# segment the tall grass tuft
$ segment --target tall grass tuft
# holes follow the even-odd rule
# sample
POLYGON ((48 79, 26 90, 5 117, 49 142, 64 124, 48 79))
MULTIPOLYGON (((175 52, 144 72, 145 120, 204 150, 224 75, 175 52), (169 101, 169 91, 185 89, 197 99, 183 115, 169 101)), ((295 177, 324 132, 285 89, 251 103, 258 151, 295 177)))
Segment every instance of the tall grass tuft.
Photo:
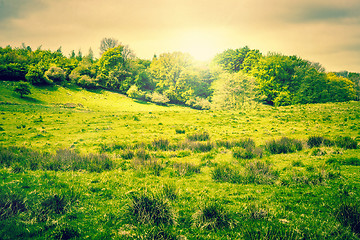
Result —
POLYGON ((340 136, 335 139, 335 143, 338 147, 346 149, 357 149, 358 144, 356 140, 350 137, 346 136, 340 136))
POLYGON ((352 203, 343 203, 338 206, 334 213, 336 218, 343 226, 348 227, 352 230, 351 231, 359 235, 360 235, 360 207, 358 203, 356 201, 355 203, 351 202, 352 203))
POLYGON ((298 140, 294 139, 286 138, 288 137, 282 137, 281 139, 277 140, 272 140, 266 143, 266 148, 271 154, 292 153, 297 151, 301 151, 303 148, 302 142, 298 140))
POLYGON ((131 202, 128 207, 128 212, 131 218, 136 222, 142 224, 167 225, 171 225, 175 224, 175 216, 173 210, 165 199, 160 196, 148 191, 145 191, 133 194, 131 202))
POLYGON ((22 194, 10 192, 8 191, 3 191, 1 188, 0 193, 0 220, 3 220, 18 214, 19 213, 27 211, 26 200, 25 196, 22 195, 22 194))
POLYGON ((307 141, 307 145, 310 147, 308 148, 319 147, 323 144, 324 140, 324 137, 320 136, 310 136, 307 141))
POLYGON ((153 148, 153 150, 160 150, 164 151, 168 150, 169 146, 169 140, 160 138, 158 139, 154 139, 152 143, 151 144, 153 148))
POLYGON ((228 228, 232 225, 231 220, 230 214, 228 212, 223 206, 216 202, 211 202, 205 204, 192 216, 193 226, 202 229, 212 230, 219 229, 228 228))
POLYGON ((206 141, 210 139, 210 136, 208 132, 204 131, 200 131, 200 132, 195 133, 188 135, 187 134, 187 139, 191 141, 206 141))
POLYGON ((200 173, 201 167, 196 165, 192 163, 184 162, 178 162, 180 163, 175 163, 174 162, 173 167, 178 175, 181 176, 189 176, 198 173, 200 173))

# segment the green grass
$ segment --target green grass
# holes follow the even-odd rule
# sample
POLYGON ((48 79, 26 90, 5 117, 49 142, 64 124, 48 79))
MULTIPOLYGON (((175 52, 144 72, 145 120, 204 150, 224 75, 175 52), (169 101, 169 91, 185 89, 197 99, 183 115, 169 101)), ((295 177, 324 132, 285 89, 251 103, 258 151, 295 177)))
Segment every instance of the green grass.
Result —
POLYGON ((360 149, 354 143, 360 140, 360 104, 356 102, 304 105, 274 108, 261 105, 239 111, 199 111, 179 106, 160 106, 149 103, 140 103, 116 93, 103 91, 89 92, 79 88, 54 87, 50 88, 31 88, 32 94, 22 99, 10 90, 14 83, 0 81, 0 226, 0 239, 226 239, 359 239, 358 225, 360 196, 358 190, 360 186, 359 161, 360 149), (290 149, 290 151, 270 151, 269 143, 275 144, 276 149, 290 149))

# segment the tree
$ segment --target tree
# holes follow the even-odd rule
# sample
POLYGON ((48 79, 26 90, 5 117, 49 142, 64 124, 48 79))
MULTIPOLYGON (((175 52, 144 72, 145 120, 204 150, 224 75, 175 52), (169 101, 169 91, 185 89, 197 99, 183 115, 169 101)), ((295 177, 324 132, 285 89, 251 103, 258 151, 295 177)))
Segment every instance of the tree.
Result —
POLYGON ((28 95, 31 94, 30 88, 30 84, 26 82, 22 81, 21 81, 15 86, 14 91, 15 92, 19 94, 20 94, 20 95, 22 99, 24 95, 28 95))
POLYGON ((98 83, 102 86, 114 90, 118 90, 123 93, 126 93, 127 91, 133 83, 132 73, 130 67, 129 61, 125 60, 123 56, 123 50, 124 46, 120 45, 116 47, 109 49, 105 52, 104 52, 102 56, 99 60, 97 64, 98 68, 97 77, 98 83))
POLYGON ((105 52, 109 49, 117 47, 119 44, 118 40, 117 40, 113 38, 104 38, 101 40, 100 47, 100 56, 102 56, 104 52, 105 52))

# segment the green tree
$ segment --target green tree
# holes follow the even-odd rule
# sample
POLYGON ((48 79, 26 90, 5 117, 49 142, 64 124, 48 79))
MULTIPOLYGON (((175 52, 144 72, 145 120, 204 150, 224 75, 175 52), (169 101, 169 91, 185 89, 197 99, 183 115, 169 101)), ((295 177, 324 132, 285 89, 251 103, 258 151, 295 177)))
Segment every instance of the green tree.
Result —
POLYGON ((30 93, 31 95, 30 84, 26 82, 21 81, 17 83, 14 89, 14 92, 18 93, 18 95, 19 93, 22 99, 24 95, 29 95, 30 93))
POLYGON ((158 57, 153 59, 149 69, 149 72, 152 78, 156 85, 155 90, 160 93, 166 95, 172 102, 177 103, 184 103, 191 98, 194 91, 194 86, 198 83, 198 78, 193 63, 192 57, 188 54, 177 52, 173 53, 168 53, 162 54, 158 57))
POLYGON ((344 77, 338 76, 334 73, 328 73, 327 75, 328 85, 328 89, 330 98, 329 100, 333 102, 340 102, 345 101, 354 100, 356 96, 356 92, 354 88, 354 83, 352 82, 348 79, 344 77))
POLYGON ((104 52, 102 56, 99 60, 97 64, 98 69, 97 74, 97 80, 100 85, 109 89, 118 90, 125 94, 132 84, 133 85, 133 81, 129 60, 125 60, 123 54, 123 50, 124 46, 120 45, 116 47, 109 49, 105 52, 104 52))
POLYGON ((224 109, 237 109, 244 108, 250 106, 253 102, 255 98, 255 79, 252 77, 241 72, 235 73, 231 73, 225 72, 220 74, 217 80, 215 80, 212 86, 214 90, 213 99, 213 103, 217 108, 224 109))
MULTIPOLYGON (((232 50, 234 49, 229 49, 221 53, 216 55, 213 61, 217 64, 219 65, 225 70, 231 73, 238 72, 244 68, 243 63, 248 53, 251 51, 248 46, 238 49, 232 50)), ((249 63, 250 62, 246 63, 249 64, 249 63)))

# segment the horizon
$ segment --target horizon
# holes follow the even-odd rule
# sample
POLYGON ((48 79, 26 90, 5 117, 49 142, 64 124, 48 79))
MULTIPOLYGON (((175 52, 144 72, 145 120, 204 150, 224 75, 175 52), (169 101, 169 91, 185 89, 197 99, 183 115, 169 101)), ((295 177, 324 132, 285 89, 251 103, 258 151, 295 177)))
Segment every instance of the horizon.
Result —
POLYGON ((252 49, 256 49, 263 53, 276 52, 286 55, 295 55, 312 62, 318 62, 328 71, 339 71, 360 72, 360 48, 358 36, 360 35, 360 2, 349 0, 342 2, 320 0, 315 3, 309 0, 288 2, 281 0, 269 2, 262 0, 230 0, 223 2, 216 0, 206 1, 202 0, 194 2, 188 0, 180 2, 174 0, 128 1, 105 0, 100 3, 95 1, 75 1, 66 0, 56 1, 34 0, 27 1, 21 0, 0 0, 0 46, 20 47, 22 43, 34 49, 40 46, 45 50, 56 51, 60 46, 64 55, 68 56, 73 49, 77 54, 80 49, 85 56, 91 47, 95 57, 99 59, 99 48, 101 40, 105 37, 114 38, 134 51, 137 57, 151 60, 154 55, 177 51, 188 53, 198 60, 203 61, 210 60, 217 54, 229 49, 235 49, 247 46, 252 49))

